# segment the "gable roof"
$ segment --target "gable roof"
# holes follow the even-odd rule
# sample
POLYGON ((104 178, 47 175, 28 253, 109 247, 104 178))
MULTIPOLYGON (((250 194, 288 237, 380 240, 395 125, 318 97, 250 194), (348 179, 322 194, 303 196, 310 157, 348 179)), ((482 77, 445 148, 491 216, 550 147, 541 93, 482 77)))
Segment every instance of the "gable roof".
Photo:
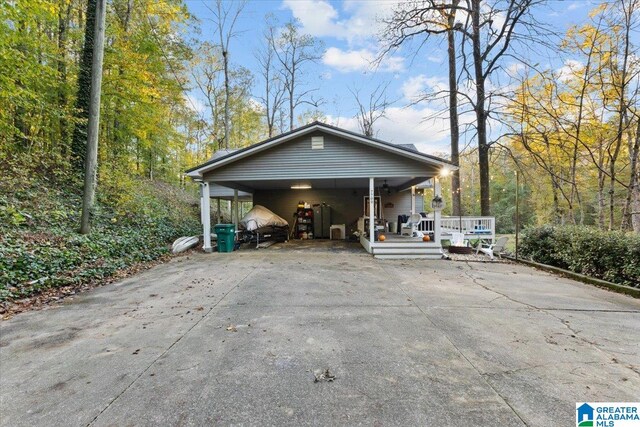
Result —
POLYGON ((417 151, 413 144, 394 144, 333 126, 316 121, 309 124, 241 149, 215 156, 206 162, 202 164, 186 170, 187 175, 195 179, 200 177, 206 172, 236 161, 298 137, 317 131, 321 131, 356 142, 365 144, 431 165, 452 168, 457 168, 454 164, 447 160, 417 151))
POLYGON ((394 144, 396 145, 412 151, 419 152, 420 152, 414 144, 394 144))

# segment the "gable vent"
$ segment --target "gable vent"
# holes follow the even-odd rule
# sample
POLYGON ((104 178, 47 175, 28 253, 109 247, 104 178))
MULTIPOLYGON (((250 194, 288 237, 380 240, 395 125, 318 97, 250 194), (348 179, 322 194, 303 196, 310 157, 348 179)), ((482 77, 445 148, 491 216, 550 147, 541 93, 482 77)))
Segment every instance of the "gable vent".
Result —
POLYGON ((312 150, 321 149, 325 148, 324 147, 324 140, 323 136, 313 136, 311 139, 311 146, 312 150))

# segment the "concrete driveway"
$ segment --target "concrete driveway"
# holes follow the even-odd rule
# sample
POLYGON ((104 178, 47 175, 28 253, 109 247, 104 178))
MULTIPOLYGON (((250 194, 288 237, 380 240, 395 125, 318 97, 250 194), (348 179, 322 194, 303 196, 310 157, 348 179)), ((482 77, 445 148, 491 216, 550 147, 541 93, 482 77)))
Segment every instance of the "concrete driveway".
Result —
POLYGON ((200 254, 179 258, 121 282, 90 291, 60 307, 22 314, 0 324, 0 422, 6 426, 29 425, 340 425, 549 426, 574 425, 576 401, 635 401, 640 394, 640 301, 513 264, 376 260, 356 247, 324 244, 314 250, 293 244, 226 254, 200 254), (314 373, 328 368, 336 380, 314 382, 314 373))

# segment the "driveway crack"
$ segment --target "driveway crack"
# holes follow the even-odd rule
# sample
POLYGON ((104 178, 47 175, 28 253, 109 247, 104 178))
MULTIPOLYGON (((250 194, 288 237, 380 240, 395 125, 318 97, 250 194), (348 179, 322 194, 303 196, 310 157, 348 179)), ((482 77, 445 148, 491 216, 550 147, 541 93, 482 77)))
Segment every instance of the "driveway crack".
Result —
POLYGON ((159 355, 144 369, 116 396, 86 425, 89 426, 93 425, 98 418, 106 411, 123 395, 158 361, 163 357, 197 326, 212 313, 212 312, 228 295, 239 287, 257 268, 254 267, 240 280, 230 289, 208 310, 204 316, 203 316, 190 327, 159 355))
POLYGON ((407 298, 410 303, 418 309, 431 325, 438 329, 449 343, 472 368, 490 389, 496 394, 521 422, 525 426, 529 425, 527 423, 510 403, 507 398, 500 393, 491 383, 485 375, 475 365, 453 341, 431 318, 415 301, 399 283, 384 269, 380 267, 381 272, 388 276, 391 281, 407 298))
MULTIPOLYGON (((499 295, 514 303, 522 305, 530 309, 551 317, 559 321, 567 330, 571 332, 571 336, 588 345, 610 358, 614 363, 618 363, 615 355, 601 348, 597 343, 580 336, 581 331, 573 328, 569 323, 569 321, 553 313, 552 311, 576 311, 574 310, 565 310, 559 309, 543 308, 521 301, 514 299, 503 293, 495 290, 479 282, 477 278, 470 273, 475 270, 467 261, 466 264, 469 269, 463 270, 465 275, 476 285, 488 291, 499 295)), ((640 376, 640 371, 635 367, 631 365, 621 365, 632 371, 636 375, 640 376)))

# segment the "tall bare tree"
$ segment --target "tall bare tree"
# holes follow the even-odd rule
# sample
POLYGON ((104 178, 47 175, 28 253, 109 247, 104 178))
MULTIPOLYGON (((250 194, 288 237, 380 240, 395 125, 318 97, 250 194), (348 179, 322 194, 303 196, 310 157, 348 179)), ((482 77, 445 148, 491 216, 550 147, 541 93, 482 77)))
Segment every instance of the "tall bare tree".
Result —
POLYGON ((538 26, 537 21, 531 15, 531 8, 545 0, 495 0, 490 2, 479 0, 466 0, 467 25, 459 27, 463 34, 463 48, 465 40, 470 38, 472 49, 472 72, 469 73, 475 84, 475 98, 473 104, 476 117, 476 132, 478 151, 480 182, 480 202, 482 215, 490 215, 491 211, 490 202, 490 175, 489 152, 491 145, 488 134, 488 121, 490 113, 490 101, 487 97, 487 84, 493 74, 500 69, 500 62, 505 55, 513 54, 511 48, 513 43, 516 39, 533 41, 531 37, 532 29, 538 26), (526 31, 519 33, 520 27, 526 27, 526 31), (468 25, 469 19, 472 25, 468 25))
MULTIPOLYGON (((57 67, 60 82, 58 95, 60 112, 68 111, 69 105, 67 74, 67 59, 66 54, 68 47, 68 34, 71 18, 73 2, 69 0, 62 0, 58 14, 58 48, 60 52, 57 67)), ((63 152, 66 156, 68 150, 69 128, 68 117, 64 114, 59 114, 58 125, 63 148, 63 152)))
POLYGON ((358 106, 358 112, 356 116, 360 130, 366 137, 375 137, 374 125, 376 121, 386 115, 387 108, 395 102, 387 98, 387 89, 390 83, 384 84, 380 84, 369 94, 368 99, 363 99, 359 90, 352 88, 348 88, 358 106))
MULTIPOLYGON (((390 48, 397 48, 410 39, 420 37, 427 39, 432 36, 446 35, 448 60, 448 109, 451 143, 451 160, 454 164, 459 165, 459 141, 458 82, 456 32, 461 24, 456 22, 456 16, 460 7, 460 0, 425 0, 421 1, 404 3, 397 7, 391 19, 387 20, 387 29, 384 36, 390 48)), ((461 198, 460 175, 459 169, 452 173, 451 183, 452 197, 452 210, 454 215, 461 215, 461 198)), ((440 96, 446 94, 431 94, 435 96, 440 96)))
MULTIPOLYGON (((449 107, 449 116, 451 140, 451 161, 458 167, 460 163, 459 142, 458 92, 457 70, 456 55, 456 40, 455 36, 456 16, 457 8, 459 4, 459 0, 452 0, 451 5, 452 7, 448 9, 441 9, 440 14, 446 21, 447 47, 448 59, 449 107)), ((452 173, 451 177, 452 195, 452 212, 454 216, 462 216, 461 190, 460 173, 459 169, 455 169, 452 173)))
POLYGON ((220 117, 221 103, 226 96, 224 93, 224 84, 221 80, 220 76, 224 71, 224 67, 216 51, 216 47, 207 42, 203 42, 195 52, 190 69, 195 85, 206 100, 209 108, 209 113, 211 117, 211 121, 208 127, 209 140, 216 145, 213 148, 214 151, 224 147, 225 143, 224 134, 224 124, 220 125, 220 117))
POLYGON ((633 133, 633 118, 640 121, 640 95, 637 82, 634 88, 632 82, 637 81, 640 74, 640 62, 637 58, 639 51, 632 43, 632 34, 637 32, 640 25, 638 17, 640 10, 640 0, 619 0, 611 9, 613 16, 612 20, 615 27, 621 29, 615 40, 616 53, 609 58, 613 72, 612 81, 617 100, 617 107, 615 112, 617 116, 617 130, 612 149, 608 150, 609 154, 609 227, 613 229, 614 223, 616 171, 615 165, 623 146, 623 141, 626 133, 629 154, 630 168, 629 182, 623 212, 622 228, 632 228, 640 233, 640 189, 638 189, 638 156, 640 141, 640 122, 633 133))
MULTIPOLYGON (((274 136, 279 117, 283 114, 282 110, 285 100, 285 88, 283 82, 282 75, 278 67, 279 63, 276 56, 276 35, 277 29, 274 24, 268 23, 268 27, 264 33, 264 43, 260 50, 254 53, 260 67, 259 73, 263 81, 264 85, 262 95, 258 96, 264 107, 269 138, 274 136)), ((283 129, 277 129, 281 132, 283 129)))
POLYGON ((308 64, 315 63, 320 59, 320 51, 321 43, 312 36, 300 33, 298 24, 294 21, 286 24, 277 40, 274 52, 281 67, 281 74, 286 92, 289 109, 289 130, 294 129, 295 109, 302 104, 308 104, 316 108, 320 105, 320 100, 313 99, 313 92, 317 91, 317 88, 309 88, 305 86, 303 79, 305 68, 308 64))
POLYGON ((640 143, 640 115, 635 114, 636 127, 634 132, 629 133, 628 145, 630 161, 630 171, 629 184, 623 212, 624 216, 623 221, 623 228, 630 228, 637 233, 640 233, 640 167, 639 163, 640 143))
MULTIPOLYGON (((545 0, 416 0, 402 5, 387 26, 386 38, 391 41, 391 47, 398 47, 407 40, 418 36, 423 37, 422 46, 431 35, 441 34, 447 36, 449 59, 449 98, 450 116, 458 116, 453 110, 457 105, 458 95, 463 96, 472 107, 476 116, 475 126, 480 176, 480 198, 482 215, 490 215, 489 154, 491 144, 489 140, 488 121, 492 111, 491 99, 494 94, 486 92, 492 76, 501 68, 501 61, 506 56, 515 56, 512 46, 516 41, 525 41, 529 44, 535 40, 536 30, 541 26, 531 14, 532 7, 545 0), (462 93, 458 89, 462 78, 473 85, 473 95, 462 93), (457 76, 456 57, 461 63, 461 75, 457 76), (456 38, 455 33, 460 33, 460 37, 456 38)), ((455 133, 459 126, 454 120, 450 122, 454 133, 452 139, 456 137, 455 133)))
POLYGON ((230 119, 230 99, 231 95, 229 69, 229 46, 231 39, 237 34, 233 31, 237 21, 246 3, 245 1, 229 2, 229 6, 225 6, 223 0, 216 0, 215 8, 208 8, 213 12, 217 29, 223 61, 225 95, 224 106, 224 148, 229 149, 230 119))

